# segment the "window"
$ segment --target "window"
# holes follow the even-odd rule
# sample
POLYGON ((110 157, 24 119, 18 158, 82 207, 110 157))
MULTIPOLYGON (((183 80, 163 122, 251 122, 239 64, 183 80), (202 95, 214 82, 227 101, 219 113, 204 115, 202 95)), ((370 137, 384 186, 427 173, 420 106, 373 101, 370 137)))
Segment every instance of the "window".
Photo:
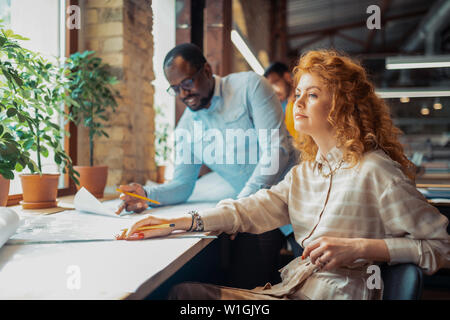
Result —
MULTIPOLYGON (((155 89, 154 101, 156 106, 164 110, 164 117, 159 117, 155 123, 155 126, 167 124, 171 129, 175 129, 175 98, 169 95, 166 91, 169 85, 163 72, 163 61, 165 56, 175 45, 175 0, 167 0, 165 1, 152 1, 152 8, 154 17, 153 22, 154 57, 153 62, 155 78, 152 83, 155 89)), ((174 151, 173 143, 174 139, 173 135, 174 131, 170 130, 169 139, 172 151, 168 162, 162 164, 167 166, 165 175, 166 179, 171 179, 173 175, 174 151)))
MULTIPOLYGON (((61 58, 66 56, 66 42, 65 13, 67 4, 65 0, 42 0, 38 1, 20 0, 0 0, 0 16, 6 28, 12 29, 15 33, 30 39, 26 41, 20 41, 21 45, 28 49, 40 53, 48 60, 55 63, 61 58)), ((55 173, 60 171, 53 159, 53 151, 49 149, 49 157, 42 158, 43 170, 44 173, 55 173)), ((11 181, 10 192, 10 205, 12 200, 17 200, 22 191, 19 174, 15 174, 15 179, 11 181)), ((69 181, 66 176, 61 175, 59 183, 59 189, 64 189, 69 187, 69 181)), ((62 124, 62 120, 55 113, 55 122, 62 124)), ((69 139, 65 139, 64 144, 67 150, 69 139)), ((34 153, 33 158, 36 159, 34 153)))

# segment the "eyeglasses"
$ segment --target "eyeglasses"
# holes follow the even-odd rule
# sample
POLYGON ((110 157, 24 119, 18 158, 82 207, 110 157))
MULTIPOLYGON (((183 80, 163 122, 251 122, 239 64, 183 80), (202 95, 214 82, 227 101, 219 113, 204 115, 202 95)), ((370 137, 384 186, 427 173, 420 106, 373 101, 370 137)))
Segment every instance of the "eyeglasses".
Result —
POLYGON ((180 93, 180 88, 182 88, 184 90, 190 90, 194 88, 195 79, 203 69, 203 67, 202 67, 191 77, 193 78, 183 80, 179 85, 173 85, 171 86, 166 90, 170 95, 175 96, 179 95, 180 93))

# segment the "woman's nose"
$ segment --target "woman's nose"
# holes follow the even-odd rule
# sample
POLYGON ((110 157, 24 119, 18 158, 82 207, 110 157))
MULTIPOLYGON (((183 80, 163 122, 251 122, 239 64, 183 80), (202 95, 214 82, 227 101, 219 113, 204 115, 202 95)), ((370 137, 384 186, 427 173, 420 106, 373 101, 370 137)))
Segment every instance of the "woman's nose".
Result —
POLYGON ((295 102, 294 104, 294 108, 303 109, 304 109, 305 105, 304 106, 304 102, 300 96, 295 102))

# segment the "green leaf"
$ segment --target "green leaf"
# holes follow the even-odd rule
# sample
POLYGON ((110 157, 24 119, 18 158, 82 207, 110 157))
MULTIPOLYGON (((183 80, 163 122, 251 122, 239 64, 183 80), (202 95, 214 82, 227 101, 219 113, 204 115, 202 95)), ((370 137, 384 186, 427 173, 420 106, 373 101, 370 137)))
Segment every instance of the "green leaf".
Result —
POLYGON ((41 146, 40 150, 42 155, 46 158, 48 157, 49 153, 48 149, 45 149, 47 148, 41 146))
POLYGON ((57 164, 61 164, 62 160, 60 156, 57 154, 55 154, 54 159, 57 164))
POLYGON ((14 34, 13 30, 9 29, 5 30, 3 32, 5 36, 5 37, 10 38, 13 34, 14 36, 14 34))
POLYGON ((23 166, 19 163, 16 163, 15 170, 19 172, 21 172, 23 170, 23 166))
POLYGON ((32 146, 34 142, 34 140, 32 139, 27 140, 24 144, 24 146, 23 146, 25 150, 29 150, 32 146))
POLYGON ((5 179, 12 180, 14 179, 14 175, 12 171, 6 170, 7 171, 2 171, 1 174, 5 179))
POLYGON ((18 119, 20 123, 22 123, 26 121, 26 118, 20 113, 18 113, 18 119))
POLYGON ((9 118, 14 117, 17 113, 17 109, 13 108, 9 108, 6 113, 9 118))

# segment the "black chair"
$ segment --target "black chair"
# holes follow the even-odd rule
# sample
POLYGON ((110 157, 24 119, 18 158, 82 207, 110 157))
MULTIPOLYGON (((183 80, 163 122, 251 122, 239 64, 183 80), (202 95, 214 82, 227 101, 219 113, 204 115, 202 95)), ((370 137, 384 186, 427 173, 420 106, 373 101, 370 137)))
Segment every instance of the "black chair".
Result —
POLYGON ((410 263, 406 263, 404 264, 390 265, 384 264, 380 266, 382 278, 384 282, 384 287, 383 300, 418 300, 421 298, 423 289, 423 274, 421 269, 417 265, 410 263))

